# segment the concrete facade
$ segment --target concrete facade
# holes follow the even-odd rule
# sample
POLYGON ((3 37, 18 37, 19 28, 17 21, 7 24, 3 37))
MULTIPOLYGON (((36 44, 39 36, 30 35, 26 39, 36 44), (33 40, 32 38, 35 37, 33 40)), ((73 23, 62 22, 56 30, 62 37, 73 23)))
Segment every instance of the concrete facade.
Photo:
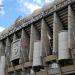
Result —
MULTIPOLYGON (((0 64, 1 62, 1 56, 5 56, 5 61, 2 62, 5 62, 5 68, 3 68, 3 71, 5 71, 4 75, 75 75, 75 20, 75 0, 60 0, 62 1, 56 0, 55 2, 50 5, 52 6, 45 7, 45 10, 44 7, 35 11, 29 16, 20 20, 17 20, 11 27, 4 30, 0 35, 0 64), (71 56, 70 60, 69 58, 61 60, 63 59, 58 60, 58 35, 62 30, 67 30, 68 32, 68 47, 69 53, 71 56), (38 66, 40 65, 35 66, 36 71, 34 70, 33 61, 34 41, 35 42, 37 41, 41 41, 41 51, 42 57, 40 57, 43 66, 38 66), (16 56, 14 60, 11 60, 11 56, 13 52, 15 56, 17 55, 21 56, 20 57, 16 59, 16 56), (15 44, 15 48, 13 48, 13 44, 15 44), (19 40, 19 44, 18 42, 19 40), (19 51, 21 52, 18 52, 19 51)), ((61 54, 63 54, 62 52, 61 54)), ((35 55, 36 57, 36 54, 35 55)))

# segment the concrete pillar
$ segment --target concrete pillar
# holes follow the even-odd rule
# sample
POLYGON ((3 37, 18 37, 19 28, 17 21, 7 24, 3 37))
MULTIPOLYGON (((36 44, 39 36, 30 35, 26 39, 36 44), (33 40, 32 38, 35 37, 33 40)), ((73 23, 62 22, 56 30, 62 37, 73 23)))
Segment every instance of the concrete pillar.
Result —
POLYGON ((2 45, 2 41, 0 41, 0 58, 2 54, 1 51, 2 53, 2 47, 1 49, 2 45))
POLYGON ((9 66, 10 62, 10 57, 11 47, 11 43, 9 38, 7 36, 6 43, 5 51, 6 59, 6 65, 9 66))
POLYGON ((41 40, 42 48, 42 52, 43 56, 47 56, 49 53, 50 48, 50 44, 49 40, 48 35, 50 35, 50 31, 49 28, 45 22, 44 19, 42 19, 41 24, 41 40))
POLYGON ((70 5, 68 7, 68 45, 70 49, 75 49, 75 14, 72 9, 70 5))
POLYGON ((28 43, 30 43, 29 40, 29 39, 24 29, 22 29, 21 40, 21 58, 23 62, 24 62, 28 61, 28 57, 29 49, 30 44, 28 43))
POLYGON ((40 36, 38 32, 35 28, 34 25, 31 25, 31 29, 30 40, 30 48, 29 55, 29 59, 31 62, 33 58, 33 54, 34 44, 35 41, 40 39, 40 36))
POLYGON ((73 55, 73 51, 75 48, 75 14, 70 5, 68 7, 68 46, 71 51, 70 50, 73 61, 74 65, 75 63, 75 56, 73 55))
POLYGON ((17 37, 15 33, 14 32, 13 41, 14 42, 17 38, 17 37))
POLYGON ((54 12, 54 16, 53 27, 53 54, 57 54, 58 52, 58 35, 59 31, 63 30, 62 29, 62 25, 63 26, 61 22, 60 21, 59 17, 57 16, 56 12, 54 12))
MULTIPOLYGON (((17 38, 16 34, 14 33, 13 37, 13 41, 11 42, 14 42, 17 38)), ((11 66, 13 66, 12 62, 11 61, 11 66)), ((11 46, 12 48, 12 43, 11 46)), ((12 53, 12 49, 11 52, 12 53)), ((11 54, 11 55, 12 55, 13 54, 11 54)))
POLYGON ((4 55, 5 55, 5 47, 2 41, 0 41, 0 57, 4 55))
POLYGON ((0 75, 5 75, 5 56, 1 56, 0 65, 0 75))
POLYGON ((11 65, 10 60, 11 48, 11 43, 9 38, 7 37, 6 41, 5 54, 5 62, 6 66, 5 71, 5 75, 8 75, 7 68, 8 67, 11 65))
POLYGON ((0 73, 3 73, 1 75, 7 75, 7 74, 5 70, 6 70, 5 67, 3 68, 2 64, 5 66, 4 62, 5 63, 5 52, 6 50, 5 49, 6 49, 4 44, 3 41, 0 41, 0 58, 3 57, 1 60, 4 60, 0 63, 2 65, 0 66, 0 71, 1 71, 0 73), (2 66, 2 67, 1 66, 2 66), (5 72, 4 71, 5 71, 5 72), (4 73, 3 72, 4 72, 4 73))

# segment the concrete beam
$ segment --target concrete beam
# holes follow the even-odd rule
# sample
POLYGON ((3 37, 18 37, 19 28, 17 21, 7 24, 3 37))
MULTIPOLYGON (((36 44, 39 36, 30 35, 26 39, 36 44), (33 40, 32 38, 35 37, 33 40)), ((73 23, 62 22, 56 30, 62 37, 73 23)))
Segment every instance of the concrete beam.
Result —
POLYGON ((70 50, 73 61, 73 64, 75 64, 75 56, 73 55, 73 51, 75 48, 75 14, 70 5, 68 7, 68 46, 71 51, 70 50))
POLYGON ((9 38, 7 36, 6 43, 5 51, 6 59, 6 65, 9 66, 10 64, 10 59, 11 47, 11 43, 9 38))
POLYGON ((28 61, 29 49, 30 44, 28 36, 25 31, 26 30, 22 29, 21 40, 21 58, 22 62, 24 62, 28 61))
POLYGON ((68 47, 71 49, 75 49, 75 14, 70 5, 68 7, 68 47))
POLYGON ((17 37, 15 33, 14 32, 13 39, 13 43, 17 38, 17 37))
POLYGON ((63 67, 61 69, 63 73, 72 72, 74 71, 75 73, 75 65, 71 65, 63 67))
POLYGON ((42 48, 42 52, 43 56, 45 56, 49 55, 50 45, 50 40, 48 36, 49 35, 50 37, 50 30, 46 23, 44 19, 42 19, 41 24, 41 40, 42 48))
POLYGON ((5 55, 5 47, 2 41, 0 41, 0 57, 4 55, 5 55))
POLYGON ((54 12, 54 16, 53 27, 53 54, 57 54, 58 50, 58 33, 62 30, 62 26, 63 26, 61 22, 60 21, 59 17, 57 16, 56 12, 54 12))
POLYGON ((45 60, 45 62, 50 62, 54 60, 56 60, 56 56, 54 55, 50 55, 44 58, 45 60))
POLYGON ((33 59, 33 55, 34 43, 35 41, 40 39, 40 35, 38 31, 35 29, 34 25, 31 25, 31 29, 30 40, 30 47, 29 56, 29 60, 32 61, 33 59))

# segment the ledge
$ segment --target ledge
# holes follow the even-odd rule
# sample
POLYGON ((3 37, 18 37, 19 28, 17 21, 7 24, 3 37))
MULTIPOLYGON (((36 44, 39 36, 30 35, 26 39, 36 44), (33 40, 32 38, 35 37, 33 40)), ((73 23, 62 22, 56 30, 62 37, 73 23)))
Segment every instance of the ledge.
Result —
POLYGON ((42 71, 36 72, 36 75, 48 75, 46 70, 42 71))
MULTIPOLYGON (((66 73, 75 71, 75 65, 71 65, 62 67, 61 68, 62 73, 66 73)), ((8 73, 13 72, 15 70, 19 71, 17 70, 22 70, 23 66, 23 65, 18 65, 14 67, 9 67, 7 70, 8 73)), ((56 57, 53 55, 45 57, 45 62, 50 62, 48 61, 56 60, 56 57)), ((30 62, 26 62, 24 65, 24 68, 28 68, 32 66, 32 63, 30 62)))
POLYGON ((25 68, 31 67, 32 65, 32 63, 30 62, 26 62, 24 65, 25 68))
POLYGON ((16 67, 15 65, 15 70, 21 70, 23 66, 21 65, 17 65, 16 67))
MULTIPOLYGON (((14 67, 10 67, 7 69, 8 73, 11 72, 15 71, 13 70, 19 71, 17 70, 22 70, 23 66, 22 64, 16 66, 14 67)), ((25 63, 24 64, 24 68, 28 68, 32 66, 32 63, 31 62, 27 62, 25 63)))
POLYGON ((56 60, 56 56, 55 55, 52 55, 45 57, 45 62, 49 62, 50 61, 56 60))
POLYGON ((64 73, 68 72, 75 71, 75 65, 69 65, 71 66, 66 66, 61 68, 62 72, 64 73))
POLYGON ((8 74, 9 72, 13 72, 14 70, 14 68, 13 67, 9 67, 7 70, 8 74))
POLYGON ((75 49, 73 49, 71 50, 72 54, 75 54, 75 49))

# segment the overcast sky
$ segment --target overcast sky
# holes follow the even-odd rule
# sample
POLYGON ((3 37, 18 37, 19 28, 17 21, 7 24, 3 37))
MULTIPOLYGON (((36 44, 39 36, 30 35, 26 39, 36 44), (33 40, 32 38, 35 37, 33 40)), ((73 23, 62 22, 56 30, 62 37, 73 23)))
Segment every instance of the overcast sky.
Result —
POLYGON ((25 16, 30 13, 32 13, 35 9, 40 8, 46 3, 52 2, 54 0, 0 0, 0 6, 2 5, 2 7, 0 7, 0 30, 1 31, 5 28, 9 27, 12 23, 13 24, 18 16, 25 16))

